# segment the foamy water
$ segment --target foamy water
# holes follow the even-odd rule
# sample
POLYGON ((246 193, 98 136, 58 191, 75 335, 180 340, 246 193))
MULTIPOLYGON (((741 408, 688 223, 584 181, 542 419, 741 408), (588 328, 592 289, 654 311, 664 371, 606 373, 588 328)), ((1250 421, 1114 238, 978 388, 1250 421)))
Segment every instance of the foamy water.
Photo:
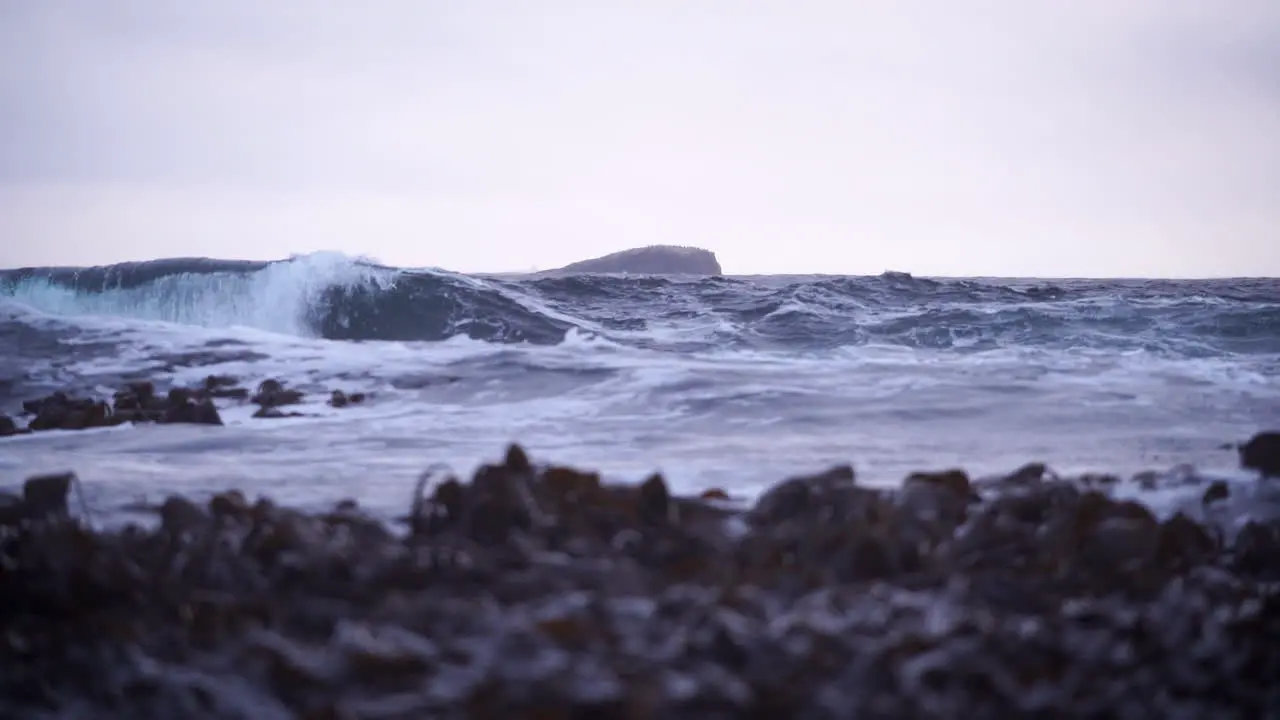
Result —
POLYGON ((241 272, 171 274, 138 283, 92 287, 37 273, 12 282, 0 300, 0 404, 12 412, 20 400, 62 387, 106 396, 126 378, 144 377, 162 384, 196 384, 209 374, 232 374, 249 387, 272 377, 309 392, 302 418, 256 420, 249 405, 221 403, 225 427, 140 426, 81 432, 52 432, 0 441, 0 480, 13 485, 32 472, 75 469, 100 506, 171 492, 207 492, 234 486, 313 506, 349 496, 387 514, 402 512, 419 472, 440 461, 465 474, 518 440, 539 460, 593 467, 622 480, 661 470, 681 492, 721 486, 744 499, 782 477, 851 461, 865 483, 892 485, 910 471, 959 466, 979 475, 1002 472, 1037 459, 1064 473, 1196 472, 1251 486, 1229 444, 1279 423, 1280 293, 1273 285, 1162 285, 941 283, 898 276, 879 278, 669 280, 600 278, 518 281, 388 269, 323 255, 241 272), (370 393, 369 403, 338 410, 323 404, 332 389, 370 393))

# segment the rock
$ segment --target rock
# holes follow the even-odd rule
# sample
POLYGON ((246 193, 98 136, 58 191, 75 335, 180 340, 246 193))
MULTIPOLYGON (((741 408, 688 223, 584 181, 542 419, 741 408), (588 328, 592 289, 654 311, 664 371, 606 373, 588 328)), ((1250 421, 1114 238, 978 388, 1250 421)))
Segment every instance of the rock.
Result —
POLYGON ((954 470, 938 473, 913 473, 903 483, 902 504, 910 509, 914 515, 935 522, 944 523, 950 531, 962 524, 966 518, 969 504, 977 497, 971 487, 968 476, 963 471, 954 470))
POLYGON ((246 519, 250 512, 250 507, 244 495, 239 490, 230 490, 216 494, 210 499, 208 509, 211 515, 216 518, 237 521, 246 519))
POLYGON ((224 375, 209 375, 204 380, 202 384, 204 389, 211 392, 223 389, 229 389, 236 388, 240 381, 235 377, 224 375))
POLYGON ((1250 521, 1240 531, 1232 548, 1232 563, 1238 572, 1247 573, 1262 580, 1273 582, 1280 581, 1280 522, 1273 520, 1269 522, 1250 521))
POLYGON ((113 426, 128 422, 187 423, 217 425, 223 424, 219 414, 203 389, 171 388, 162 399, 156 396, 154 386, 149 382, 133 382, 115 392, 112 404, 97 400, 73 397, 60 391, 46 397, 24 403, 25 408, 36 415, 29 423, 29 430, 39 431, 56 429, 71 430, 113 426))
POLYGON ((504 460, 504 467, 507 472, 516 474, 527 477, 532 475, 533 471, 532 464, 526 452, 519 445, 513 444, 508 447, 504 460))
POLYGON ((68 500, 71 484, 78 481, 74 473, 58 473, 30 478, 23 485, 23 500, 26 516, 33 519, 64 518, 69 515, 68 500))
POLYGON ((62 430, 80 430, 89 428, 104 427, 120 424, 107 403, 87 398, 74 398, 60 391, 38 400, 25 402, 23 407, 36 415, 28 424, 28 428, 33 431, 62 430))
POLYGON ((673 507, 669 490, 663 477, 659 474, 653 474, 640 486, 639 493, 638 510, 641 521, 650 524, 664 524, 673 521, 672 511, 673 507))
POLYGON ((1203 504, 1208 505, 1229 498, 1230 494, 1230 489, 1226 482, 1221 480, 1216 480, 1206 489, 1202 497, 1203 504))
POLYGON ((208 399, 195 403, 189 401, 187 393, 183 393, 171 394, 171 405, 164 413, 159 422, 169 424, 186 424, 223 425, 223 422, 215 405, 208 399))
POLYGON ((285 388, 279 380, 269 379, 262 382, 259 386, 256 394, 249 400, 253 403, 259 405, 264 409, 291 405, 300 403, 304 396, 302 392, 285 388))
POLYGON ((155 391, 154 384, 148 381, 129 383, 123 388, 116 391, 113 398, 114 408, 117 414, 127 411, 135 412, 139 419, 150 419, 151 415, 161 413, 167 407, 168 402, 157 397, 155 391))
POLYGON ((1041 483, 1048 472, 1047 466, 1043 463, 1030 463, 1021 467, 1003 479, 1003 483, 1011 485, 1031 485, 1041 483))
POLYGON ((1242 467, 1259 471, 1264 477, 1280 477, 1280 431, 1266 431, 1257 434, 1239 448, 1240 461, 1242 467))
POLYGON ((22 405, 24 414, 31 415, 39 415, 42 409, 48 406, 62 407, 68 404, 70 400, 65 392, 61 391, 55 391, 48 396, 32 400, 23 401, 22 405))
POLYGON ((1162 562, 1182 568, 1209 562, 1220 550, 1217 540, 1202 526, 1181 513, 1177 513, 1171 518, 1160 525, 1159 542, 1159 558, 1162 562))
POLYGON ((204 510, 187 499, 175 496, 171 496, 165 500, 160 509, 161 525, 163 530, 173 535, 178 536, 192 532, 201 527, 209 519, 204 510))
POLYGON ((328 404, 333 407, 338 408, 346 407, 351 404, 358 404, 363 403, 366 398, 365 393, 353 393, 347 394, 340 390, 335 390, 331 392, 331 397, 328 404))
POLYGON ((855 483, 855 474, 852 466, 842 465, 830 469, 818 475, 797 477, 783 482, 762 494, 749 514, 749 518, 753 523, 774 525, 812 512, 823 507, 829 507, 833 498, 855 483))
POLYGON ((932 473, 913 473, 906 478, 904 485, 909 486, 917 484, 929 485, 945 491, 967 502, 971 499, 975 499, 970 480, 965 472, 953 469, 948 471, 932 473))
POLYGON ((726 491, 721 488, 708 488, 699 494, 700 499, 711 501, 728 501, 730 498, 726 491))
POLYGON ((0 527, 10 527, 19 525, 27 518, 26 505, 21 498, 10 493, 0 492, 0 527))
POLYGON ((6 437, 18 434, 19 428, 13 419, 6 415, 0 415, 0 437, 6 437))
POLYGON ((167 395, 167 408, 178 408, 192 404, 193 394, 188 388, 171 388, 167 395))
POLYGON ((722 275, 722 270, 713 252, 698 248, 663 245, 656 245, 621 251, 596 258, 577 262, 542 274, 621 273, 659 275, 669 274, 722 275))
POLYGON ((1280 662, 1280 522, 1254 519, 1226 547, 1212 528, 1185 514, 1160 522, 1147 506, 1108 495, 1109 486, 1051 477, 985 486, 979 501, 959 471, 914 474, 896 491, 858 486, 850 466, 788 479, 766 490, 750 510, 673 496, 660 474, 629 484, 602 483, 598 473, 534 463, 520 446, 511 446, 499 462, 483 465, 467 480, 448 476, 423 500, 434 467, 416 487, 408 537, 396 535, 348 500, 312 513, 223 491, 201 506, 175 495, 160 508, 161 526, 90 529, 64 515, 70 479, 35 483, 23 498, 0 494, 0 668, 0 715, 123 717, 921 717, 1270 717, 1274 705, 1273 672, 1280 662), (46 522, 26 516, 27 502, 52 509, 46 522))

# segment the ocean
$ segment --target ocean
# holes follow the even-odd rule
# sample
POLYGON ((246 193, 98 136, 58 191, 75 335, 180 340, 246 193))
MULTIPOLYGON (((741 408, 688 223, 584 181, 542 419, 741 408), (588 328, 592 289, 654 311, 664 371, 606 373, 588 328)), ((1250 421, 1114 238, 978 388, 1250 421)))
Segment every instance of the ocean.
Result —
POLYGON ((440 462, 465 475, 519 441, 536 460, 600 469, 607 479, 636 480, 659 470, 678 493, 718 487, 743 500, 784 477, 850 462, 864 484, 893 486, 909 472, 960 467, 980 477, 1041 460, 1060 473, 1189 474, 1251 483, 1231 444, 1280 425, 1280 281, 1274 279, 1158 280, 928 278, 890 272, 875 276, 499 276, 392 267, 322 252, 271 263, 178 258, 91 268, 40 268, 0 271, 0 413, 18 414, 22 402, 58 390, 106 397, 128 379, 149 379, 161 386, 197 384, 208 375, 233 375, 249 388, 270 377, 307 393, 298 418, 254 419, 252 404, 220 400, 225 427, 149 425, 38 433, 0 440, 0 484, 10 488, 37 471, 75 470, 92 506, 107 514, 131 501, 179 492, 201 495, 231 487, 314 508, 352 497, 375 513, 403 513, 420 472, 440 462), (369 394, 366 403, 338 409, 325 404, 332 389, 369 394))

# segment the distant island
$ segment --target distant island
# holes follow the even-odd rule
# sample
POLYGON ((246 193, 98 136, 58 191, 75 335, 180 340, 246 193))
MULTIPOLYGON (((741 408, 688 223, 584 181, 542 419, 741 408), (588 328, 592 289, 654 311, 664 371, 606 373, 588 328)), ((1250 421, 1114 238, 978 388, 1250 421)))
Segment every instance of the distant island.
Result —
POLYGON ((576 262, 554 270, 543 271, 537 274, 618 273, 643 274, 676 274, 719 275, 723 273, 714 253, 708 250, 692 247, 664 245, 654 245, 616 252, 600 257, 576 262))

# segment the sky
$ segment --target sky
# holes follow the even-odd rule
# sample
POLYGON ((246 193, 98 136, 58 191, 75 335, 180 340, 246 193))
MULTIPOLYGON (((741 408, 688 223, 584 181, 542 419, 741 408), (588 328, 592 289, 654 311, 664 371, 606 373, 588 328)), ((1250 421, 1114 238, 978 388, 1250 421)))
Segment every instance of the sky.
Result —
POLYGON ((1129 277, 1280 276, 1280 3, 1275 0, 789 0, 537 0, 182 0, 0 0, 0 266, 83 265, 179 256, 267 259, 327 249, 398 265, 487 272, 545 269, 633 246, 670 242, 713 249, 727 273, 876 273, 891 269, 922 275, 1129 277))

